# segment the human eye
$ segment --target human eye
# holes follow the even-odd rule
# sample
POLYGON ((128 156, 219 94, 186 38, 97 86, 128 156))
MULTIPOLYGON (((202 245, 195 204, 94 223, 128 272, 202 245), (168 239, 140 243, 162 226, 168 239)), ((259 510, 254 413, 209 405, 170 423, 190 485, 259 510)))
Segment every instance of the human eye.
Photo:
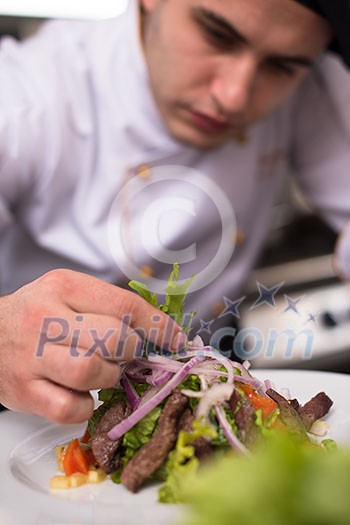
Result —
POLYGON ((199 12, 194 12, 193 15, 195 22, 207 43, 213 47, 220 50, 230 50, 240 44, 239 39, 235 37, 232 31, 227 28, 225 24, 214 17, 205 13, 199 12))
POLYGON ((274 74, 283 76, 292 77, 296 75, 296 68, 288 63, 282 60, 278 60, 272 59, 268 61, 267 60, 266 66, 268 70, 274 74))
POLYGON ((213 25, 206 23, 201 23, 201 29, 207 41, 211 44, 218 48, 228 48, 232 47, 233 42, 232 41, 232 36, 227 34, 222 30, 218 28, 213 25))

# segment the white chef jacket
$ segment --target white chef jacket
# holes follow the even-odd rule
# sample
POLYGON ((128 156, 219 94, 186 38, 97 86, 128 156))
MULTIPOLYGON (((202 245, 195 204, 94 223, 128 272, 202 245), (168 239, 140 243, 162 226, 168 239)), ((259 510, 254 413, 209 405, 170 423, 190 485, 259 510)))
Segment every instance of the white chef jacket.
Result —
POLYGON ((52 268, 61 267, 75 269, 124 286, 129 279, 113 256, 108 235, 108 223, 111 206, 117 201, 120 190, 134 177, 139 180, 138 195, 129 199, 126 207, 128 254, 137 267, 152 268, 153 274, 165 279, 169 272, 169 266, 159 262, 147 245, 147 225, 144 212, 155 199, 174 198, 186 195, 195 202, 191 210, 171 210, 163 218, 158 232, 167 247, 177 251, 195 245, 195 259, 182 264, 182 277, 200 272, 217 252, 221 233, 220 214, 208 194, 197 187, 193 190, 196 175, 189 173, 189 180, 151 185, 154 169, 169 165, 194 168, 221 188, 233 207, 239 239, 225 269, 209 284, 189 297, 188 308, 199 307, 201 319, 213 319, 214 306, 224 298, 235 300, 260 250, 270 219, 272 205, 280 182, 285 176, 292 161, 301 185, 311 203, 315 205, 337 231, 343 229, 350 216, 350 78, 335 58, 325 57, 292 96, 266 119, 252 127, 245 143, 231 141, 211 151, 203 152, 174 140, 165 128, 152 96, 138 34, 138 3, 133 0, 124 14, 115 19, 99 22, 49 22, 33 37, 21 44, 9 38, 2 40, 0 56, 0 291, 4 295, 52 268), (326 71, 331 69, 332 75, 329 79, 326 71))

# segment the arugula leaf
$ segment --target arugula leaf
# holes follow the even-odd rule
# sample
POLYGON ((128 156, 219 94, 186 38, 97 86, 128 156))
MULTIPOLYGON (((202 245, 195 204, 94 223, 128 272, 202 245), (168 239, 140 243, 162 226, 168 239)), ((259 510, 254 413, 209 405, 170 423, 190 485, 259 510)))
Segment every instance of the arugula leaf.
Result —
POLYGON ((128 283, 129 287, 135 291, 144 299, 150 304, 157 308, 159 308, 156 294, 151 294, 151 293, 148 287, 143 283, 133 280, 128 283))
POLYGON ((179 266, 176 262, 173 266, 173 270, 169 277, 168 283, 165 289, 166 295, 165 301, 166 299, 165 305, 160 306, 161 310, 167 313, 179 324, 182 325, 184 318, 184 312, 183 307, 186 296, 189 288, 195 278, 195 275, 192 275, 190 279, 185 282, 181 284, 178 284, 179 272, 179 266))
POLYGON ((184 312, 184 302, 190 286, 195 278, 194 274, 185 283, 178 284, 179 274, 179 264, 175 263, 167 284, 164 290, 166 292, 165 299, 165 304, 158 304, 158 299, 156 294, 152 294, 146 284, 134 280, 129 282, 129 287, 136 291, 140 296, 153 306, 168 314, 170 316, 188 333, 190 329, 192 320, 197 313, 192 311, 186 314, 184 312))

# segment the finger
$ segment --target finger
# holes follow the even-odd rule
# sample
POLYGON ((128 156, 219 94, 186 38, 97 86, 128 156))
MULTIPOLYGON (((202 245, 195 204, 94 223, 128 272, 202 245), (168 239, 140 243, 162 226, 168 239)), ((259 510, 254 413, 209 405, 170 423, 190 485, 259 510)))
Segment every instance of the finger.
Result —
POLYGON ((182 329, 168 315, 152 306, 136 294, 87 275, 67 270, 57 270, 45 275, 45 279, 50 281, 50 290, 64 300, 67 305, 77 312, 86 312, 116 317, 138 332, 142 338, 150 340, 161 348, 177 351, 184 349, 187 339, 182 329))
POLYGON ((42 357, 46 351, 46 348, 52 345, 65 346, 72 357, 77 357, 81 356, 90 357, 97 354, 105 359, 116 359, 119 361, 126 361, 142 356, 143 341, 138 332, 131 328, 126 324, 119 320, 110 316, 104 316, 92 314, 73 314, 69 310, 69 315, 59 318, 47 319, 47 323, 43 323, 36 351, 37 357, 42 357))
POLYGON ((41 379, 41 380, 30 381, 23 405, 20 409, 33 414, 41 416, 51 421, 61 424, 67 424, 80 423, 89 419, 92 415, 94 407, 94 402, 92 396, 87 392, 81 392, 71 391, 49 381, 41 379))
POLYGON ((44 378, 62 386, 80 391, 85 391, 102 388, 109 388, 115 386, 119 380, 120 376, 120 369, 118 363, 114 361, 102 359, 98 354, 88 355, 77 349, 78 353, 74 356, 68 347, 57 345, 48 345, 42 357, 36 358, 33 362, 32 373, 37 379, 44 378))

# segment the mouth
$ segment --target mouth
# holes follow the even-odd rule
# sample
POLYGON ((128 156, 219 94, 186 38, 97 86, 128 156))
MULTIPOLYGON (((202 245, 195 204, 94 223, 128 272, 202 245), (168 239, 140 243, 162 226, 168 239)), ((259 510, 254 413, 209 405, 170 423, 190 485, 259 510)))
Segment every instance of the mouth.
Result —
POLYGON ((190 110, 190 114, 192 123, 198 128, 209 133, 224 133, 229 131, 233 128, 231 122, 213 117, 194 110, 190 110))

